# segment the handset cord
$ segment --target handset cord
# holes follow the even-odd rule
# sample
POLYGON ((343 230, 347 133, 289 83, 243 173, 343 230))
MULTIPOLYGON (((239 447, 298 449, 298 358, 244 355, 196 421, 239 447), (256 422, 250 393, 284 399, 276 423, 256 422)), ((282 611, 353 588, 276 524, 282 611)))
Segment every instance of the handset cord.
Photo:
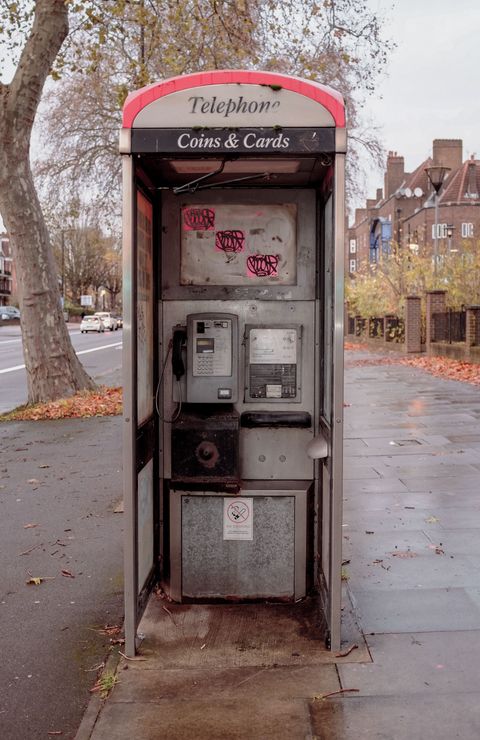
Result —
POLYGON ((180 400, 171 419, 165 419, 161 414, 159 406, 159 395, 167 364, 173 344, 173 340, 171 338, 168 345, 167 353, 165 358, 155 394, 155 408, 160 421, 169 424, 174 423, 179 418, 182 408, 182 397, 180 380, 177 380, 177 384, 180 400))

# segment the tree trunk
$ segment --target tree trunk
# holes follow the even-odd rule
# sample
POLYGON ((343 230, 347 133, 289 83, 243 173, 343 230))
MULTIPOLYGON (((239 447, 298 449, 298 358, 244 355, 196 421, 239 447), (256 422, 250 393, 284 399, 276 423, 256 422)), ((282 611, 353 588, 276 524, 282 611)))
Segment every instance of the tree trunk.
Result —
POLYGON ((11 241, 17 271, 23 345, 27 377, 29 403, 52 400, 70 395, 79 390, 96 387, 93 381, 86 373, 74 352, 63 316, 54 255, 33 180, 29 159, 31 130, 45 80, 68 31, 68 11, 64 0, 36 0, 33 26, 24 48, 12 82, 8 85, 0 85, 0 210, 11 241))

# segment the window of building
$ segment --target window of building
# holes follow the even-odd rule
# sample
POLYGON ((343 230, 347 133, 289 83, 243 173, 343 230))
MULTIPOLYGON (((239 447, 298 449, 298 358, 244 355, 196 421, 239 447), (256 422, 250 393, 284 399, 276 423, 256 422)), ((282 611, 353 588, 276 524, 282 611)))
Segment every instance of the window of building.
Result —
POLYGON ((349 249, 351 254, 355 254, 356 252, 356 240, 354 239, 350 239, 349 249))
POLYGON ((464 238, 473 237, 474 233, 474 230, 473 223, 462 223, 461 226, 461 232, 462 238, 464 238))
POLYGON ((432 224, 432 239, 441 238, 446 238, 447 236, 447 224, 441 223, 437 223, 439 224, 432 224), (436 235, 435 232, 435 225, 436 227, 436 235))
POLYGON ((350 273, 356 272, 356 261, 355 259, 351 259, 349 262, 349 269, 350 273))

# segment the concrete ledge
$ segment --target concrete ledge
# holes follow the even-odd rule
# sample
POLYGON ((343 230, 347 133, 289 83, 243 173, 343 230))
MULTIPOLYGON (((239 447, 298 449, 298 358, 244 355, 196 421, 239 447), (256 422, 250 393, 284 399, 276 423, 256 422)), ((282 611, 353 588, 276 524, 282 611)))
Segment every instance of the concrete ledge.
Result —
POLYGON ((403 353, 405 352, 405 342, 385 342, 383 338, 374 338, 352 335, 345 335, 344 340, 345 342, 349 342, 353 344, 365 344, 371 349, 381 351, 393 351, 403 353))
POLYGON ((430 344, 429 356, 439 356, 477 364, 480 364, 480 346, 466 347, 465 343, 457 343, 435 342, 430 344))

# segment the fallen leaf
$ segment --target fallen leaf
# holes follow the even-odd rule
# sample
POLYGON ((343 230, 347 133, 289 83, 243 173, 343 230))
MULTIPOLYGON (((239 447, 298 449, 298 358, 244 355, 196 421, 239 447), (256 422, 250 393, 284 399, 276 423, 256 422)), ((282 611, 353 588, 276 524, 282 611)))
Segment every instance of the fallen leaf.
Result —
POLYGON ((44 579, 41 577, 32 577, 25 582, 29 585, 40 585, 43 581, 44 579))
MULTIPOLYGON (((480 365, 476 363, 465 362, 442 357, 414 357, 410 358, 400 357, 384 357, 380 356, 345 362, 345 367, 379 366, 377 365, 404 365, 423 370, 437 377, 454 379, 476 385, 480 385, 480 365)), ((362 351, 370 349, 367 345, 351 343, 345 343, 345 349, 356 351, 362 351)))
POLYGON ((62 568, 61 573, 62 575, 66 577, 72 578, 76 578, 75 577, 70 571, 63 569, 62 568))
POLYGON ((417 554, 409 550, 405 551, 396 551, 390 554, 394 557, 403 558, 413 558, 417 557, 417 554))
POLYGON ((30 577, 26 582, 27 585, 39 585, 43 582, 47 580, 53 580, 56 578, 54 577, 48 577, 32 576, 30 572, 26 571, 30 577))
POLYGON ((34 527, 40 526, 36 523, 29 523, 25 525, 24 526, 23 528, 27 529, 32 528, 36 528, 34 527))
POLYGON ((41 482, 37 479, 33 478, 28 480, 27 479, 27 483, 32 484, 38 484, 41 482))
MULTIPOLYGON (((71 418, 86 418, 96 416, 105 416, 118 415, 122 413, 122 389, 103 386, 93 391, 83 391, 68 398, 55 401, 27 406, 19 410, 0 415, 1 421, 41 420, 71 418)), ((43 465, 39 467, 49 467, 43 465)))
POLYGON ((99 634, 101 634, 111 636, 118 635, 121 631, 122 630, 121 626, 115 625, 110 625, 106 624, 104 628, 98 630, 94 630, 99 634))
POLYGON ((46 464, 43 464, 39 465, 39 468, 42 469, 46 469, 50 467, 50 465, 46 464))
POLYGON ((425 519, 426 523, 434 524, 432 523, 437 523, 440 521, 437 517, 433 516, 429 516, 426 520, 425 519))

